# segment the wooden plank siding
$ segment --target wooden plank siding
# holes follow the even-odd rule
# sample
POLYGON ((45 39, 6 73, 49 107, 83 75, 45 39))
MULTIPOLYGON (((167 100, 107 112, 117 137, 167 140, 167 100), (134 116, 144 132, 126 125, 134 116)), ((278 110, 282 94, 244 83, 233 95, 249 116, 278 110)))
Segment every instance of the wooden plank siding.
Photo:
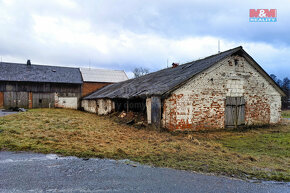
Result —
MULTIPOLYGON (((81 84, 54 83, 46 83, 24 82, 8 82, 0 81, 0 93, 3 93, 3 107, 7 109, 11 107, 34 108, 44 108, 55 107, 55 94, 58 98, 63 97, 72 97, 77 98, 77 102, 76 106, 80 105, 78 100, 79 100, 81 96, 81 84)), ((1 105, 1 100, 0 103, 1 105)))
POLYGON ((4 92, 4 107, 7 108, 13 107, 28 108, 28 93, 26 92, 4 92))
POLYGON ((55 97, 53 93, 33 93, 32 95, 32 99, 33 103, 32 104, 32 108, 53 108, 54 106, 55 101, 55 97))
POLYGON ((237 128, 238 126, 246 124, 245 123, 245 102, 244 97, 228 97, 226 98, 226 102, 225 121, 225 126, 228 127, 233 127, 237 128))
POLYGON ((0 92, 13 92, 11 91, 18 92, 27 92, 46 93, 50 93, 54 92, 63 93, 81 93, 81 84, 75 84, 55 83, 44 83, 24 82, 6 82, 2 81, 1 83, 0 81, 0 92))
POLYGON ((158 129, 161 125, 160 126, 161 122, 161 98, 157 96, 152 96, 151 99, 151 118, 152 124, 154 124, 158 129))

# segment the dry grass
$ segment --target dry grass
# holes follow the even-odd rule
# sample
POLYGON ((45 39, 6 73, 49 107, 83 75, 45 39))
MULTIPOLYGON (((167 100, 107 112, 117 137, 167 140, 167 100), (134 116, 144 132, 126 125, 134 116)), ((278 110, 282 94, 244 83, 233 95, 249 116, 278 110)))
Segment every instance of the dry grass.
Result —
POLYGON ((284 111, 283 110, 281 114, 283 118, 290 118, 290 110, 285 110, 284 111))
POLYGON ((117 123, 107 117, 103 117, 88 113, 78 111, 61 109, 36 109, 28 112, 4 117, 0 117, 0 149, 5 150, 24 151, 32 151, 46 153, 58 153, 64 155, 73 155, 81 157, 92 157, 122 159, 128 159, 142 163, 157 166, 227 175, 243 178, 248 178, 255 177, 261 179, 290 181, 289 154, 290 129, 289 125, 271 128, 262 128, 253 130, 241 131, 226 131, 183 134, 174 134, 166 132, 159 132, 147 130, 141 130, 122 124, 117 123), (272 142, 267 144, 268 139, 277 138, 272 142), (268 145, 272 145, 272 150, 268 152, 268 145))

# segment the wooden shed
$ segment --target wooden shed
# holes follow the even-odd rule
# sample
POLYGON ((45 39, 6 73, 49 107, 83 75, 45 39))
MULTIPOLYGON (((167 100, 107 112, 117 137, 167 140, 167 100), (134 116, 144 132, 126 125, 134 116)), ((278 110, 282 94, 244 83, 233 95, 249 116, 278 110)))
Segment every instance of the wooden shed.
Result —
POLYGON ((286 95, 282 90, 250 55, 241 47, 237 47, 208 57, 181 65, 174 64, 172 68, 164 69, 141 77, 110 85, 108 85, 82 99, 82 107, 87 111, 100 114, 106 114, 116 111, 133 111, 144 112, 147 117, 148 124, 154 124, 158 127, 164 127, 170 130, 193 130, 214 129, 228 127, 236 127, 244 125, 276 123, 280 121, 281 115, 281 97, 286 95))

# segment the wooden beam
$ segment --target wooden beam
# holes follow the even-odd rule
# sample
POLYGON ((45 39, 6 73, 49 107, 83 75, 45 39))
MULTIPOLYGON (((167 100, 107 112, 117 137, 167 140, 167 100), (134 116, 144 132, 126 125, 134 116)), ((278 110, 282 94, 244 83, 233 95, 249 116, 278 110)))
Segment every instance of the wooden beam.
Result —
POLYGON ((153 124, 158 128, 160 128, 161 124, 161 98, 158 96, 152 96, 151 99, 151 120, 152 124, 153 124))
POLYGON ((152 123, 151 118, 151 98, 147 98, 146 100, 146 104, 147 116, 147 123, 150 124, 152 123))
POLYGON ((129 100, 127 98, 126 107, 126 111, 129 112, 129 100))

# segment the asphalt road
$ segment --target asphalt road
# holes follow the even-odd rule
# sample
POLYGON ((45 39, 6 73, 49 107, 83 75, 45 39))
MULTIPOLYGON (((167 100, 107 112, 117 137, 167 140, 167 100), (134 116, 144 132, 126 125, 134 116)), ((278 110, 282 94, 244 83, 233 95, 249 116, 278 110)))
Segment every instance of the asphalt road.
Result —
POLYGON ((18 113, 19 112, 9 111, 5 111, 1 109, 0 110, 0 117, 12 114, 18 113))
POLYGON ((59 157, 53 154, 43 155, 45 154, 25 153, 0 152, 0 192, 6 193, 13 192, 127 192, 175 192, 196 192, 219 193, 240 192, 269 193, 290 192, 290 188, 289 184, 274 184, 252 183, 240 180, 214 176, 163 168, 156 168, 132 163, 128 164, 124 161, 119 161, 103 159, 93 159, 85 160, 73 157, 59 157))

